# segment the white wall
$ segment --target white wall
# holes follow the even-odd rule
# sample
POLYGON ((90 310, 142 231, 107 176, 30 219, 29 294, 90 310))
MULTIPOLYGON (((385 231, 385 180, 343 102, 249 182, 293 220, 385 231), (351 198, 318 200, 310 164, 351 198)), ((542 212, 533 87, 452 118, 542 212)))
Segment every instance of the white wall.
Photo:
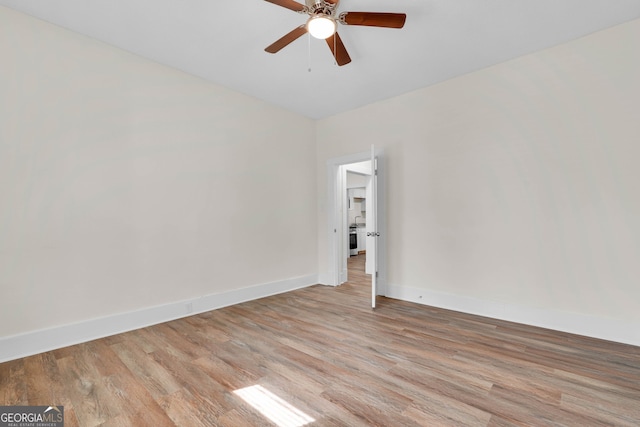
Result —
POLYGON ((62 325, 93 324, 91 320, 209 296, 208 302, 237 291, 251 297, 255 285, 306 281, 327 271, 326 201, 327 159, 368 151, 371 142, 385 149, 389 284, 393 296, 640 344, 639 271, 635 264, 640 254, 640 201, 637 190, 640 125, 636 113, 640 92, 639 20, 551 49, 315 123, 256 100, 0 7, 0 339, 25 336, 62 325), (317 234, 308 226, 317 220, 317 234))
POLYGON ((210 296, 262 284, 301 278, 312 284, 317 276, 316 232, 310 226, 317 217, 316 194, 315 122, 76 34, 0 7, 0 294, 0 338, 205 296, 210 296))
POLYGON ((318 123, 319 259, 321 273, 327 269, 326 160, 367 150, 371 144, 384 148, 387 182, 386 206, 388 221, 388 282, 391 296, 631 343, 640 344, 640 268, 640 166, 640 122, 637 115, 640 102, 640 20, 634 21, 599 33, 392 99, 322 120, 318 123))
POLYGON ((347 181, 346 188, 362 188, 366 187, 369 177, 361 174, 350 172, 347 169, 347 181))

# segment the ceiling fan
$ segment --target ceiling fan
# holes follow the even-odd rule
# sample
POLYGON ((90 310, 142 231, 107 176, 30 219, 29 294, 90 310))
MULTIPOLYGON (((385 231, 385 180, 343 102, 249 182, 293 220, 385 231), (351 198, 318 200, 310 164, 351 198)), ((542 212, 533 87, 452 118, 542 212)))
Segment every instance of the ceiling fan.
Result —
POLYGON ((307 22, 293 30, 267 47, 265 51, 271 53, 276 53, 300 37, 307 32, 316 38, 325 39, 339 67, 349 63, 351 59, 344 45, 337 32, 337 23, 348 25, 394 28, 403 28, 407 15, 403 13, 355 12, 343 12, 337 15, 337 8, 340 0, 305 0, 305 5, 292 0, 264 0, 299 13, 309 15, 307 22))

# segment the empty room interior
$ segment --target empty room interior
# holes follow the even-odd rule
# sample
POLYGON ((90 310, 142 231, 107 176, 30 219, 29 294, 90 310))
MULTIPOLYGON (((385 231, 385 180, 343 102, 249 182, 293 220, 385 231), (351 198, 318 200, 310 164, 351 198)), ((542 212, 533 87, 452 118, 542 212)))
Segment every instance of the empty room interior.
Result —
POLYGON ((0 0, 0 391, 1 427, 26 407, 58 412, 67 426, 640 426, 640 0, 505 1, 257 0, 230 2, 134 0, 125 4, 71 0, 0 0), (321 17, 335 26, 327 39, 312 36, 311 23, 321 17))

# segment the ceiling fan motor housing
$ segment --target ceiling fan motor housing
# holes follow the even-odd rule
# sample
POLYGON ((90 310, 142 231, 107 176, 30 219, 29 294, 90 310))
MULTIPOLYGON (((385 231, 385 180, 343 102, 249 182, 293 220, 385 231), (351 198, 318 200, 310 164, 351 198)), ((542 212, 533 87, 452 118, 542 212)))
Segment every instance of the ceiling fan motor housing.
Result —
POLYGON ((306 4, 308 11, 306 12, 312 15, 324 15, 332 17, 334 16, 337 5, 337 1, 335 4, 327 3, 323 0, 306 0, 306 4))

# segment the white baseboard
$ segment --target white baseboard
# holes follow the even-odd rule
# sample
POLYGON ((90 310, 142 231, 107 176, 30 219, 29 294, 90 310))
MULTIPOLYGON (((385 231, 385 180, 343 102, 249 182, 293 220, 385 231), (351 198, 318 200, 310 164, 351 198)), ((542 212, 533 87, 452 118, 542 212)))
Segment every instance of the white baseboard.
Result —
POLYGON ((153 325, 204 312, 301 288, 307 287, 318 283, 318 275, 309 275, 270 283, 262 284, 216 294, 212 294, 159 306, 151 307, 129 312, 89 320, 77 323, 0 338, 0 363, 84 342, 153 325))
POLYGON ((331 279, 332 275, 330 274, 324 274, 320 273, 318 277, 318 284, 321 284, 327 286, 336 286, 332 283, 331 279))
POLYGON ((395 285, 387 285, 387 291, 386 296, 392 298, 446 309, 524 324, 591 337, 637 346, 640 346, 640 324, 621 320, 560 311, 515 305, 486 300, 395 285))
POLYGON ((327 273, 329 274, 319 274, 318 279, 318 284, 335 287, 341 285, 339 284, 344 283, 345 280, 342 280, 343 277, 347 277, 342 274, 340 279, 341 283, 334 283, 335 281, 335 275, 331 273, 327 273))

